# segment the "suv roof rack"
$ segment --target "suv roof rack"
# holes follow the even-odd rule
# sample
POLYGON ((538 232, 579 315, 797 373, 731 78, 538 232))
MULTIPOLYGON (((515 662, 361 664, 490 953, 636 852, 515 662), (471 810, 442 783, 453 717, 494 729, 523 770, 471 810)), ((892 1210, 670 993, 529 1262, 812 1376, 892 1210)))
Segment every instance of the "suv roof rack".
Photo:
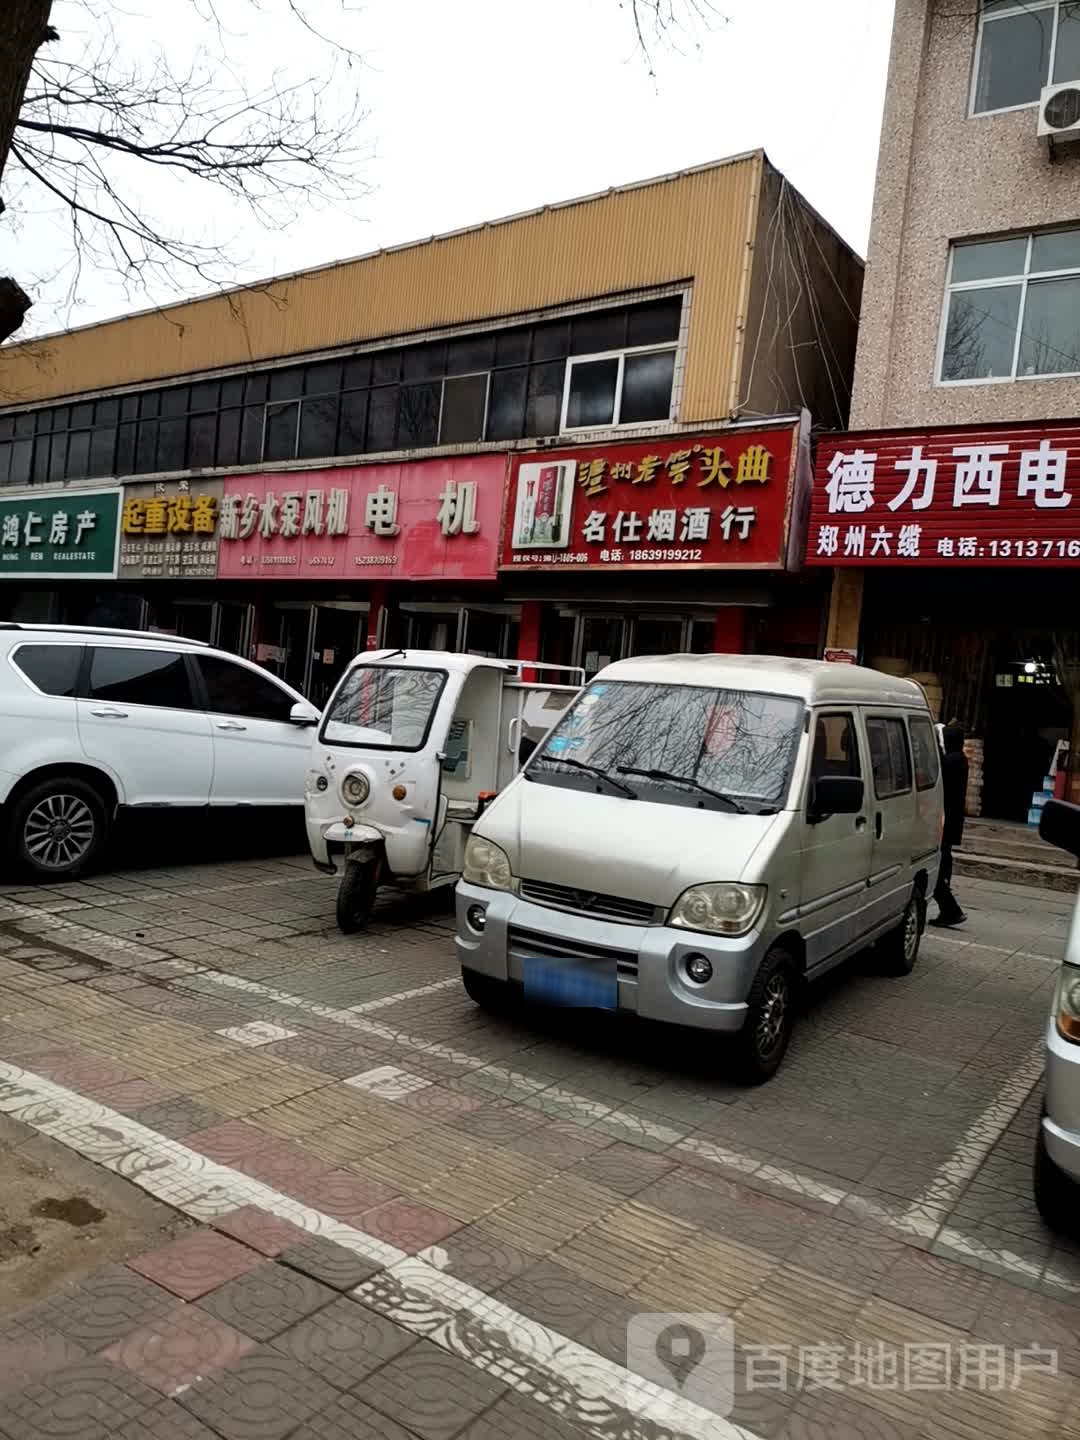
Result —
POLYGON ((171 644, 177 644, 201 648, 212 648, 207 642, 161 631, 69 624, 47 623, 0 622, 0 629, 42 633, 67 633, 125 638, 163 640, 171 644))

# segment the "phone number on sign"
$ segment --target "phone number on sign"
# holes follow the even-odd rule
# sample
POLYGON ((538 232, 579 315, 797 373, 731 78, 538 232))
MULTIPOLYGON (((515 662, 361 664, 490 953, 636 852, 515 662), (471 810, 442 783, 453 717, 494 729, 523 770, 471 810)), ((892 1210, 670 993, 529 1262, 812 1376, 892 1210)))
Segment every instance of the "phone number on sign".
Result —
MULTIPOLYGON (((1080 539, 1064 540, 1000 539, 986 542, 977 546, 977 553, 1000 558, 1020 557, 1029 558, 1080 558, 1080 539)), ((972 554, 969 541, 959 553, 968 555, 972 554)), ((965 542, 957 542, 959 548, 965 542)))

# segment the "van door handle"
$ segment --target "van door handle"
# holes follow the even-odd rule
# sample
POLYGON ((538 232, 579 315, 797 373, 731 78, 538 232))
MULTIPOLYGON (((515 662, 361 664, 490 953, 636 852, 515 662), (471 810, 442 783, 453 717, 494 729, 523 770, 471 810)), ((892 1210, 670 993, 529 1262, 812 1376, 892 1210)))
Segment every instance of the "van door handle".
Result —
POLYGON ((100 708, 92 708, 91 713, 94 717, 104 718, 128 718, 128 713, 115 708, 105 707, 100 708))
POLYGON ((217 728, 227 731, 246 731, 247 727, 243 724, 235 721, 216 722, 217 728))
POLYGON ((880 811, 875 814, 875 837, 881 840, 883 833, 883 815, 880 811))
POLYGON ((866 816, 858 816, 855 821, 855 826, 856 830, 861 831, 865 830, 867 827, 868 821, 866 816))

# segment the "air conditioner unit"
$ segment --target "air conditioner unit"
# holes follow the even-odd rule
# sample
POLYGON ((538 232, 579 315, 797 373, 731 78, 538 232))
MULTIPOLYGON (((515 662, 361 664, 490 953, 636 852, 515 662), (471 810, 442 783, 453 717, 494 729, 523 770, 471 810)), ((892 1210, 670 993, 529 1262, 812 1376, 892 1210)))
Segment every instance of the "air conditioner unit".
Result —
POLYGON ((1048 86, 1043 89, 1039 105, 1038 136, 1057 143, 1068 143, 1080 140, 1080 79, 1048 86))

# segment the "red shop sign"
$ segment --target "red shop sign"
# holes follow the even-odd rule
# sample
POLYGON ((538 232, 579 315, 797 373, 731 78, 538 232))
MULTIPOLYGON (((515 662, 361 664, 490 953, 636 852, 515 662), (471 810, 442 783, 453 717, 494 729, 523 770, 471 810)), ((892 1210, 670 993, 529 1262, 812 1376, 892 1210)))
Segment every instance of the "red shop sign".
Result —
POLYGON ((784 566, 793 478, 798 451, 796 425, 754 430, 733 430, 705 435, 669 435, 631 444, 583 446, 515 457, 508 491, 502 567, 517 570, 625 569, 748 567, 779 569, 784 566))
POLYGON ((399 464, 381 464, 328 470, 235 476, 226 480, 219 508, 219 578, 332 579, 494 579, 506 468, 505 456, 491 455, 399 464))
POLYGON ((1040 424, 942 430, 850 434, 822 441, 818 448, 806 563, 833 566, 1080 566, 1080 422, 1048 422, 1040 424))

